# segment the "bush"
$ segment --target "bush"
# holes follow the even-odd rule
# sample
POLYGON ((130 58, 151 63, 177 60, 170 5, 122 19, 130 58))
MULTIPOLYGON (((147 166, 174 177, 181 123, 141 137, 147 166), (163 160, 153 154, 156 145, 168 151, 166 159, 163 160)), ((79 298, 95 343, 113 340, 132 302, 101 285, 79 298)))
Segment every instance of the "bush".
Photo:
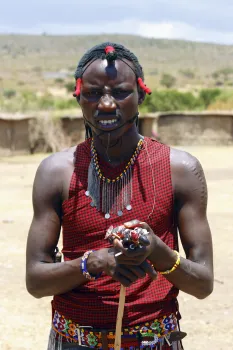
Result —
POLYGON ((55 84, 64 84, 64 79, 60 78, 57 78, 54 80, 55 84))
POLYGON ((54 97, 51 95, 48 94, 39 98, 38 99, 38 105, 39 109, 46 110, 55 108, 54 107, 54 97))
POLYGON ((12 89, 6 89, 4 90, 3 91, 3 95, 4 97, 9 99, 15 97, 16 95, 16 91, 12 89))
POLYGON ((161 81, 160 79, 160 83, 163 87, 164 86, 168 88, 170 88, 174 86, 176 82, 176 78, 173 76, 169 74, 165 73, 162 76, 161 81))
POLYGON ((39 150, 41 152, 56 152, 60 150, 65 148, 68 142, 65 137, 62 129, 61 120, 53 120, 48 116, 43 118, 38 118, 30 120, 29 125, 29 138, 30 150, 32 154, 39 150))
POLYGON ((61 109, 59 110, 70 109, 77 108, 78 106, 77 102, 75 98, 71 99, 62 99, 56 100, 54 105, 55 109, 61 109))
POLYGON ((227 80, 229 76, 233 74, 233 68, 227 67, 222 69, 221 69, 212 73, 212 77, 215 79, 217 79, 221 78, 225 80, 227 80))
POLYGON ((221 92, 221 90, 216 88, 214 89, 204 89, 200 91, 199 96, 200 99, 203 103, 205 107, 206 108, 215 101, 218 96, 220 96, 221 92))
POLYGON ((74 92, 75 90, 75 83, 73 82, 69 82, 65 84, 65 89, 66 87, 67 92, 74 92))
POLYGON ((189 69, 185 69, 187 70, 180 70, 180 73, 185 77, 189 79, 194 79, 195 75, 193 71, 189 69))
POLYGON ((203 109, 204 105, 202 99, 201 101, 199 97, 195 97, 191 92, 182 93, 176 90, 167 90, 163 91, 154 91, 151 96, 147 96, 145 100, 143 105, 142 110, 149 112, 166 111, 175 111, 194 110, 198 110, 203 109))

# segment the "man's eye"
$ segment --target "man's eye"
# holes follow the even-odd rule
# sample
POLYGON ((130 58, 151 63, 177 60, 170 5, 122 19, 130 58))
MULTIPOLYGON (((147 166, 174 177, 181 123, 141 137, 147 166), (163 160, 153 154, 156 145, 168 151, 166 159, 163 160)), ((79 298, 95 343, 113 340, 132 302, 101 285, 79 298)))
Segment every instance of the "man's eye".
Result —
POLYGON ((119 99, 123 99, 127 97, 131 92, 132 91, 120 90, 115 90, 113 93, 113 97, 119 99))
POLYGON ((101 92, 99 91, 88 91, 90 92, 85 92, 84 95, 85 97, 90 98, 97 98, 101 97, 101 92))

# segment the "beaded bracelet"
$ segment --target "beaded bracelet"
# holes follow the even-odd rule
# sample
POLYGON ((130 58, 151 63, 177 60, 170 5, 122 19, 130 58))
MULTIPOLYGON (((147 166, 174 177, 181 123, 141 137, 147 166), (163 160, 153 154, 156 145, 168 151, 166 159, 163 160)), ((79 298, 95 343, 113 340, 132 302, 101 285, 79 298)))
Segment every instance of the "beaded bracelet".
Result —
POLYGON ((177 255, 177 259, 173 267, 169 270, 167 270, 163 272, 158 272, 162 275, 166 275, 171 273, 177 269, 177 268, 180 264, 180 256, 179 252, 178 252, 174 250, 174 251, 177 255))
POLYGON ((101 276, 102 272, 97 275, 93 275, 88 272, 87 269, 87 261, 89 256, 93 251, 94 253, 94 250, 90 250, 90 251, 85 252, 83 256, 82 255, 81 264, 81 269, 82 273, 88 280, 92 280, 92 281, 97 279, 101 276))

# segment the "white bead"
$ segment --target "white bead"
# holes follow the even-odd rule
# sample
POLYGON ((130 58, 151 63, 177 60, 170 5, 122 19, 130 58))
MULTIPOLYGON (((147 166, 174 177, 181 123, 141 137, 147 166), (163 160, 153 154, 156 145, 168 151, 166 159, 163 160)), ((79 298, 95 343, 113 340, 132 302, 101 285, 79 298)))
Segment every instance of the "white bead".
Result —
POLYGON ((110 218, 110 214, 108 213, 105 214, 105 219, 109 219, 110 218))
POLYGON ((123 214, 124 213, 120 210, 120 212, 119 210, 117 214, 119 215, 117 216, 122 216, 123 214))
POLYGON ((128 211, 132 210, 132 206, 131 205, 127 205, 126 208, 128 211))
POLYGON ((85 194, 87 197, 90 195, 89 191, 86 191, 85 194))

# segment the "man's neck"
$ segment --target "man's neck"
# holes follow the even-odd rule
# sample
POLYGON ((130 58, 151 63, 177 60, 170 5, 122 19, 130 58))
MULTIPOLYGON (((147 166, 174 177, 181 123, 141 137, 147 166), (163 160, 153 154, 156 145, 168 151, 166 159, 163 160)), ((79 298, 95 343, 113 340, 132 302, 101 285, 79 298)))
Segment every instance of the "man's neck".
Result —
POLYGON ((114 167, 117 166, 125 161, 129 160, 133 154, 136 148, 139 141, 142 137, 138 132, 136 127, 132 127, 123 135, 117 140, 111 140, 111 133, 109 139, 104 140, 104 141, 94 136, 94 145, 98 154, 100 158, 107 162, 114 167), (109 148, 108 145, 108 140, 109 142, 109 148))

